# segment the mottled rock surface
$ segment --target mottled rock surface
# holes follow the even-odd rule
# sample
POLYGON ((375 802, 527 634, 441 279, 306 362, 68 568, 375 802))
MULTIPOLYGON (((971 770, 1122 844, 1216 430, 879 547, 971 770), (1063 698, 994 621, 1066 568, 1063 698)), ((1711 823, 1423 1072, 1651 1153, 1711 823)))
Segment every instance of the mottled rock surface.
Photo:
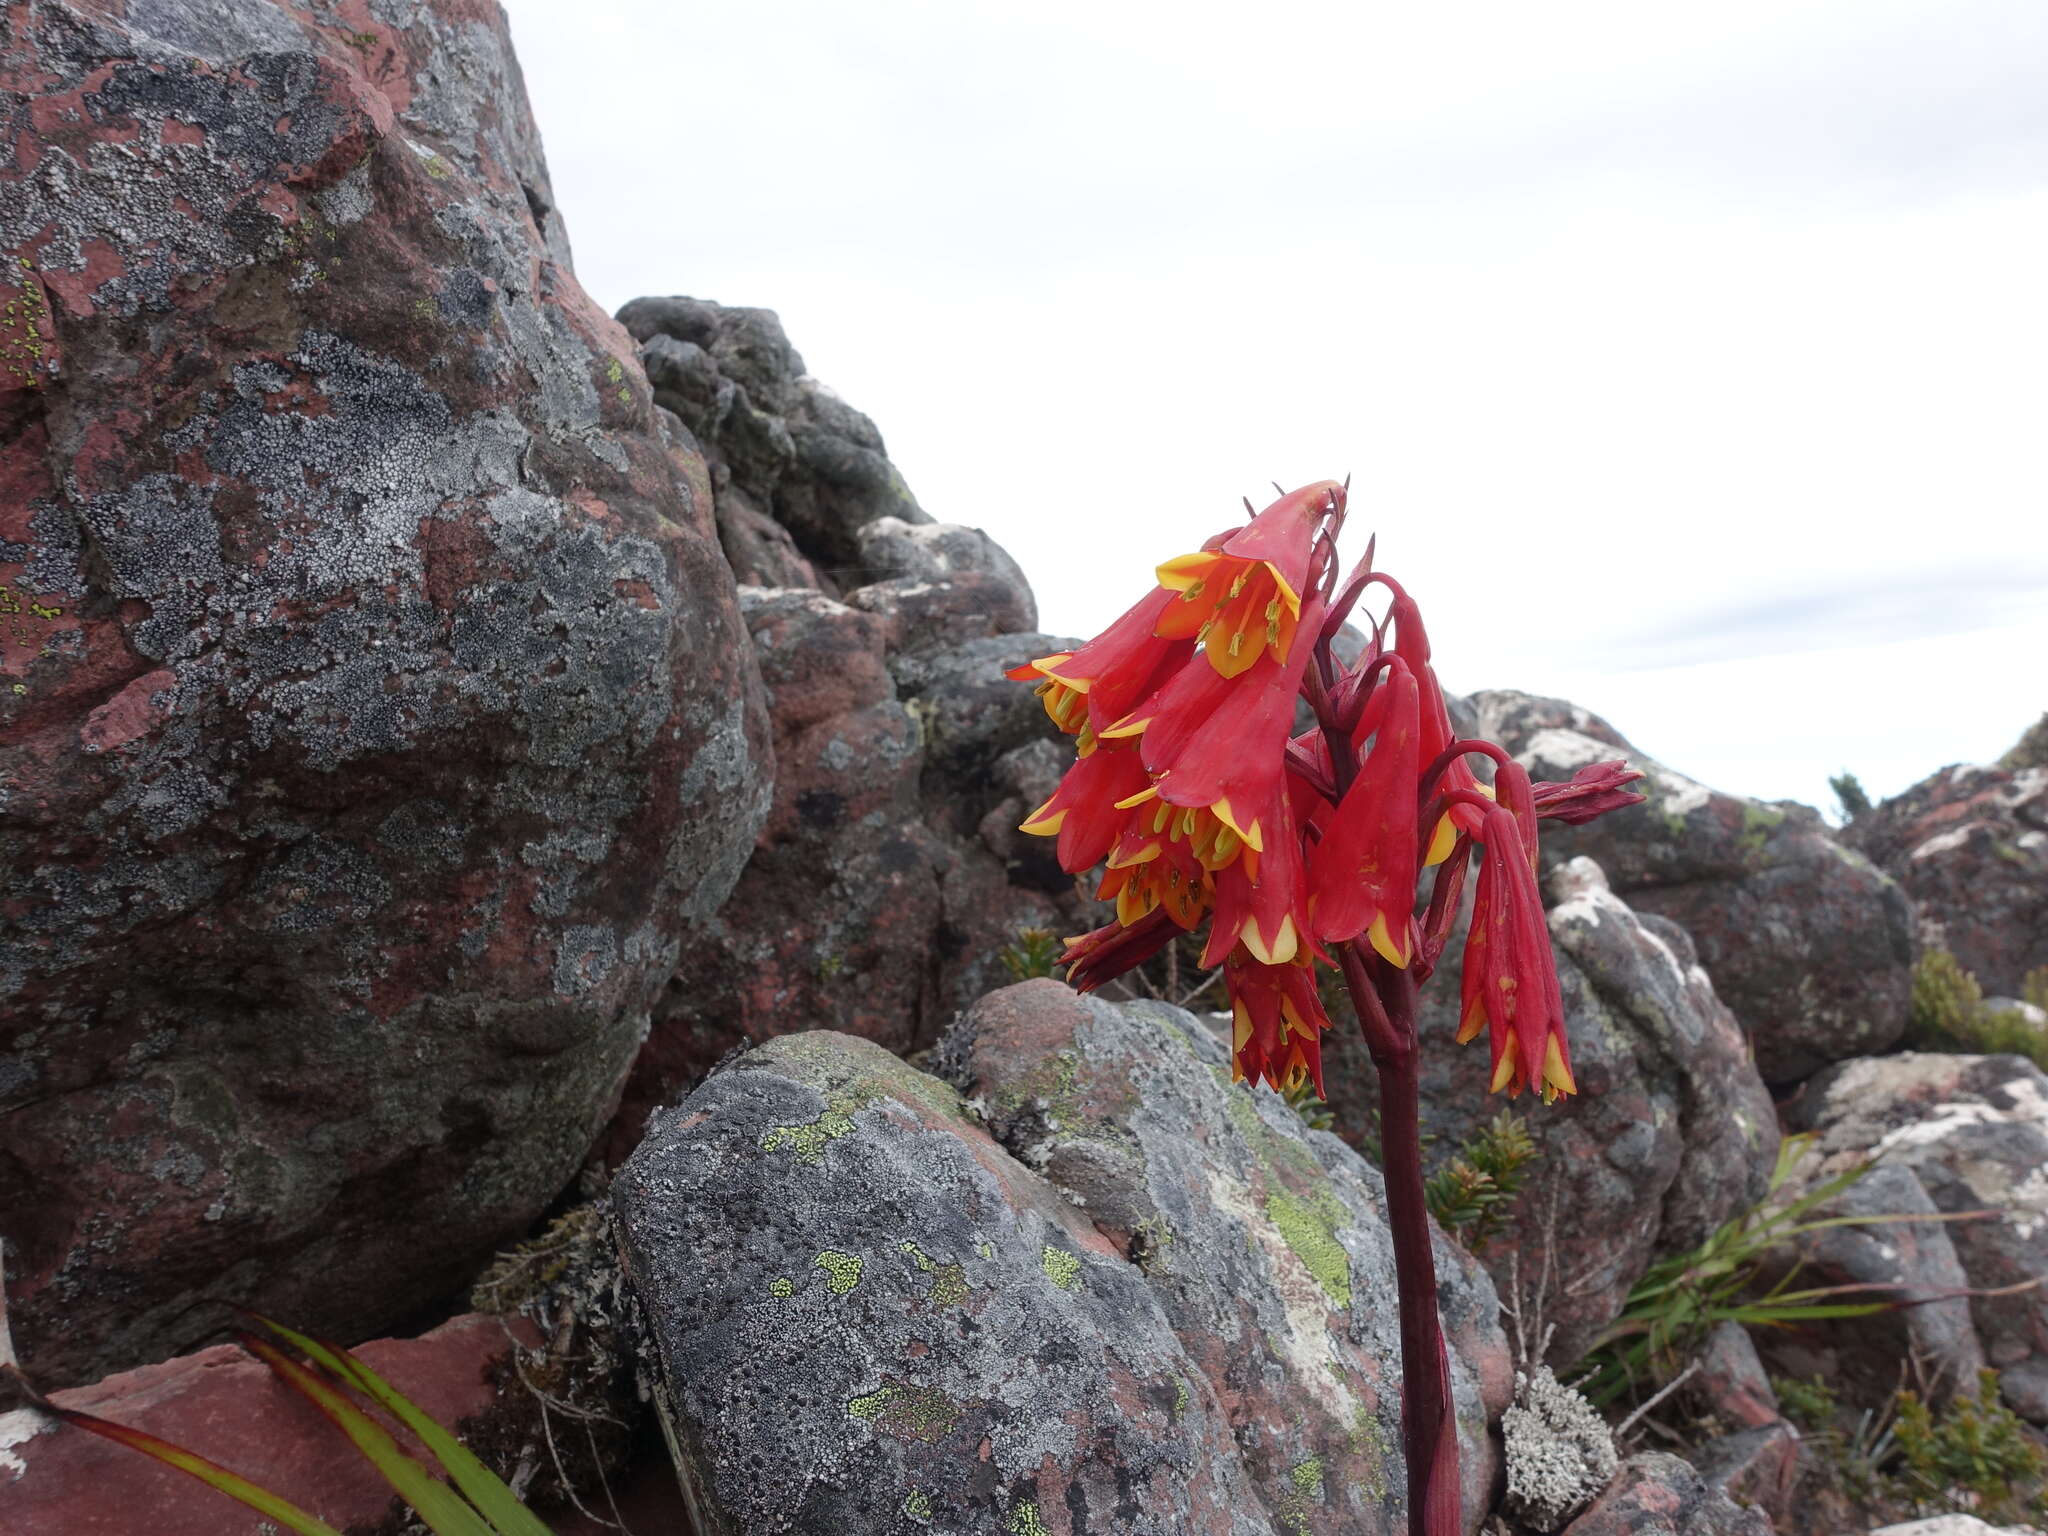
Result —
POLYGON ((11 6, 0 249, 48 298, 37 376, 1 393, 0 585, 9 596, 1 669, 0 1170, 17 1338, 29 1363, 53 1383, 172 1351, 219 1325, 204 1293, 357 1339, 441 1293, 554 1198, 602 1126, 682 941, 731 890, 766 807, 770 757, 758 687, 696 453, 667 436, 628 338, 578 288, 501 13, 460 0, 319 7, 35 2, 11 6))
MULTIPOLYGON (((1540 1149, 1525 1191, 1482 1256, 1498 1284, 1519 1288, 1529 1305, 1531 1344, 1545 1323, 1557 1329, 1549 1359, 1560 1368, 1577 1359, 1601 1328, 1621 1312, 1629 1286, 1655 1258, 1689 1248, 1762 1195, 1779 1141, 1775 1113, 1737 1027, 1677 926, 1637 912, 1608 890, 1597 865, 1581 858, 1552 873, 1549 920, 1579 1093, 1549 1106, 1487 1093, 1490 1059, 1483 1041, 1455 1045, 1463 925, 1454 936, 1443 968, 1422 991, 1423 1115, 1433 1154, 1443 1158, 1504 1107, 1521 1119, 1540 1149)), ((1372 1070, 1353 1032, 1340 1032, 1325 1047, 1331 1090, 1349 1124, 1373 1101, 1372 1070)))
MULTIPOLYGON (((235 1346, 222 1345, 53 1394, 56 1403, 152 1433, 212 1459, 287 1498, 339 1529, 367 1527, 385 1520, 394 1505, 391 1488, 368 1461, 350 1452, 324 1414, 235 1346)), ((272 1536, 280 1527, 189 1476, 121 1446, 25 1407, 0 1415, 0 1528, 13 1536, 122 1536, 144 1529, 152 1536, 272 1536)), ((526 1323, 471 1315, 460 1317, 417 1339, 371 1341, 353 1353, 427 1413, 477 1446, 492 1440, 494 1420, 531 1410, 516 1382, 506 1389, 514 1346, 533 1346, 540 1336, 526 1323)))
POLYGON ((615 1162, 632 1150, 648 1109, 679 1096, 732 1046, 811 1027, 841 1030, 904 1052, 929 1045, 955 1010, 1008 978, 1001 956, 1020 926, 1062 926, 1061 907, 1033 865, 1012 881, 1004 835, 985 843, 979 826, 997 807, 1004 832, 1026 813, 1007 797, 995 763, 1005 750, 1055 734, 1031 690, 1001 677, 1001 662, 1061 648, 1051 636, 1001 636, 916 657, 890 657, 888 621, 809 589, 742 589, 743 608, 770 698, 778 771, 770 819, 732 897, 688 949, 663 996, 607 1145, 615 1162))
POLYGON ((1623 754, 1647 776, 1633 786, 1647 802, 1577 828, 1546 822, 1541 843, 1547 864, 1587 855, 1602 865, 1615 892, 1642 911, 1672 920, 1689 931, 1716 990, 1750 1034, 1761 1076, 1773 1085, 1794 1082, 1831 1061, 1884 1050, 1898 1041, 1907 1021, 1914 947, 1910 907, 1900 887, 1862 854, 1836 840, 1811 808, 1792 802, 1762 802, 1714 791, 1632 748, 1606 721, 1568 702, 1494 690, 1470 696, 1480 735, 1505 745, 1539 779, 1564 780, 1586 763, 1623 754))
MULTIPOLYGON (((1038 980, 984 998, 945 1041, 938 1056, 970 1098, 864 1042, 825 1032, 784 1037, 745 1055, 656 1122, 615 1185, 628 1259, 658 1341, 669 1403, 707 1529, 751 1532, 1372 1533, 1405 1528, 1391 1256, 1377 1176, 1331 1136, 1308 1132, 1275 1096, 1230 1086, 1227 1053, 1197 1020, 1160 1005, 1108 1005, 1038 980)), ((1493 1466, 1484 1431, 1508 1395, 1506 1353, 1485 1276, 1442 1243, 1456 1394, 1468 1451, 1467 1529, 1483 1518, 1493 1466)))
MULTIPOLYGON (((1793 1127, 1818 1132, 1816 1176, 1824 1176, 1869 1155, 1879 1166, 1864 1182, 1890 1169, 1910 1173, 1941 1212, 1994 1211, 1996 1219, 1950 1222, 1943 1227, 1970 1285, 1987 1291, 2026 1285, 2048 1274, 2048 1076, 2020 1057, 1907 1054, 1837 1065, 1813 1080, 1787 1116, 1793 1127)), ((1968 1303, 1985 1362, 2000 1371, 2000 1393, 2014 1410, 2036 1423, 2048 1423, 2048 1299, 2038 1286, 2012 1294, 1976 1296, 1968 1303)), ((1897 1229, 1882 1229, 1889 1242, 1897 1229)))
POLYGON ((1710 1485, 1682 1458, 1663 1452, 1645 1452, 1630 1458, 1601 1498, 1566 1528, 1565 1536, 1771 1536, 1772 1523, 1761 1509, 1740 1506, 1719 1488, 1710 1485))
POLYGON ((1857 819, 1843 835, 1897 880, 1915 902, 1922 943, 1951 951, 1988 993, 2019 996, 2027 971, 2048 964, 2048 766, 1994 768, 1949 766, 1857 819))

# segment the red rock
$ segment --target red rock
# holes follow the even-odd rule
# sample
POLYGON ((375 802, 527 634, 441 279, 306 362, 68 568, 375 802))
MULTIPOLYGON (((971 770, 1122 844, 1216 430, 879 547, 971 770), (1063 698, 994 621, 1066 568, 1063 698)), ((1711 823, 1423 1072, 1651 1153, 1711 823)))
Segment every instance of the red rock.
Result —
MULTIPOLYGON (((759 683, 714 525, 704 464, 656 411, 632 341, 576 283, 501 13, 471 0, 426 0, 393 26, 354 5, 312 11, 276 2, 149 8, 146 26, 107 0, 41 0, 8 9, 9 134, 0 155, 0 307, 42 304, 34 385, 0 391, 0 887, 0 1205, 7 1213, 16 1336, 30 1369, 56 1385, 188 1348, 233 1300, 354 1340, 454 1287, 572 1179, 607 1117, 677 951, 731 890, 766 808, 770 755, 759 683)), ((21 363, 21 328, 0 331, 0 374, 21 363)))
MULTIPOLYGON (((53 1394, 56 1403, 150 1432, 228 1467, 340 1528, 382 1520, 393 1502, 390 1487, 316 1408, 237 1347, 222 1345, 53 1394)), ((263 1517, 194 1479, 135 1451, 28 1409, 0 1415, 0 1527, 13 1536, 161 1536, 263 1536, 278 1529, 263 1517)), ((488 1377, 515 1341, 529 1348, 540 1340, 525 1321, 470 1314, 453 1320, 417 1339, 384 1339, 362 1345, 353 1352, 438 1422, 451 1427, 490 1412, 501 1396, 488 1377)))

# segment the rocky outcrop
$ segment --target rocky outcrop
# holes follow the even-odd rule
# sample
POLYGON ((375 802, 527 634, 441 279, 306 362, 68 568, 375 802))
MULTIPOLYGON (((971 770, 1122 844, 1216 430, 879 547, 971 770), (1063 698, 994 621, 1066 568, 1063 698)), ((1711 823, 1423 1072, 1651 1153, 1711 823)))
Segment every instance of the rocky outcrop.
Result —
POLYGON ((1039 762, 1058 737, 1031 690, 1004 677, 1005 668, 1076 643, 1035 633, 1036 604, 1017 564, 981 530, 930 521, 887 459, 874 425, 810 376, 772 313, 683 298, 636 299, 619 316, 638 337, 657 395, 708 453, 723 547, 744 583, 741 604, 768 693, 779 769, 771 815, 731 901, 681 958, 606 1145, 614 1163, 631 1151, 649 1108, 680 1096, 731 1047, 804 1028, 841 1029, 904 1053, 928 1045, 955 1011, 1008 977, 1001 958, 1021 927, 1072 927, 1073 883, 1016 824, 1052 791, 1039 762))
POLYGON ((1950 951, 1988 993, 2019 997, 2027 971, 2048 964, 2048 766, 1995 768, 1949 766, 1857 819, 1843 835, 1897 880, 1916 904, 1922 943, 1950 951))
POLYGON ((1772 1523, 1761 1509, 1740 1505, 1720 1488, 1710 1484, 1685 1460, 1664 1452, 1644 1452, 1628 1459, 1615 1479, 1593 1506, 1566 1528, 1565 1536, 1771 1536, 1772 1523))
MULTIPOLYGON (((1227 1049, 1194 1018, 1158 1004, 1109 1005, 1041 979, 995 993, 970 1009, 936 1055, 962 1093, 866 1043, 823 1032, 782 1038, 747 1054, 657 1121, 615 1184, 627 1260, 656 1336, 669 1411, 705 1529, 771 1533, 1110 1529, 1133 1532, 1385 1532, 1405 1528, 1391 1247, 1377 1175, 1331 1136, 1311 1132, 1272 1094, 1230 1085, 1227 1049)), ((1467 1463, 1467 1529, 1484 1517, 1494 1465, 1486 1434, 1511 1386, 1491 1286, 1455 1248, 1438 1245, 1467 1463)))
POLYGON ((761 696, 695 452, 666 431, 627 337, 578 288, 502 18, 494 8, 427 0, 396 23, 326 20, 277 4, 115 7, 46 1, 9 13, 14 74, 0 244, 40 304, 36 365, 1 394, 0 585, 7 594, 0 756, 9 816, 0 837, 0 1178, 18 1342, 51 1383, 173 1351, 221 1323, 200 1298, 243 1302, 355 1339, 459 1284, 494 1244, 526 1227, 576 1170, 608 1112, 681 944, 732 889, 766 807, 770 759, 761 696))
MULTIPOLYGON (((1556 1329, 1550 1357, 1560 1368, 1579 1358, 1598 1331, 1620 1313, 1630 1286, 1655 1258, 1687 1249, 1762 1196, 1779 1142, 1775 1113, 1732 1016, 1719 1002, 1682 929, 1637 912, 1610 891, 1598 866, 1582 857, 1552 872, 1550 924, 1579 1093, 1547 1106, 1529 1099, 1511 1107, 1540 1149, 1522 1196, 1482 1254, 1497 1283, 1522 1293, 1531 1347, 1546 1325, 1556 1329)), ((1443 1158, 1508 1104, 1488 1091, 1489 1059, 1483 1042, 1455 1045, 1461 924, 1446 952, 1446 964, 1421 992, 1423 1115, 1434 1153, 1443 1158)), ((1373 1102, 1372 1069, 1352 1031, 1330 1035, 1325 1054, 1331 1091, 1350 1124, 1373 1102)))
POLYGON ((1768 1083, 1789 1085, 1832 1061, 1888 1049, 1902 1036, 1908 1016, 1914 947, 1910 907, 1899 886, 1865 857, 1832 836, 1812 809, 1793 802, 1764 803, 1712 790, 1636 750, 1600 717, 1563 701, 1498 690, 1469 697, 1480 735, 1505 745, 1539 779, 1564 780, 1586 763, 1623 754, 1647 776, 1633 786, 1647 802, 1576 828, 1546 824, 1541 842, 1547 864, 1587 855, 1602 865, 1615 892, 1638 910, 1675 921, 1689 932, 1716 990, 1751 1036, 1758 1068, 1768 1083))
MULTIPOLYGON (((1984 1363, 2000 1371, 2000 1393, 2013 1410, 2037 1423, 2048 1423, 2048 1300, 2038 1283, 2048 1272, 2048 1076, 2020 1057, 1907 1054, 1840 1064, 1814 1079, 1788 1111, 1789 1125, 1816 1133, 1814 1179, 1840 1172, 1866 1157, 1877 1164, 1851 1193, 1864 1193, 1865 1209, 1911 1210, 1917 1187, 1933 1210, 1946 1213, 1991 1212, 1991 1217, 1923 1226, 1873 1228, 1870 1242, 1896 1249, 1902 1229, 1924 1245, 1939 1231, 1953 1248, 1963 1281, 1982 1292, 1967 1303, 1984 1363), (1885 1203, 1863 1189, 1882 1178, 1900 1186, 1885 1203)), ((1965 1346, 1933 1359, 1949 1371, 1948 1389, 1971 1389, 1978 1356, 1965 1346)))

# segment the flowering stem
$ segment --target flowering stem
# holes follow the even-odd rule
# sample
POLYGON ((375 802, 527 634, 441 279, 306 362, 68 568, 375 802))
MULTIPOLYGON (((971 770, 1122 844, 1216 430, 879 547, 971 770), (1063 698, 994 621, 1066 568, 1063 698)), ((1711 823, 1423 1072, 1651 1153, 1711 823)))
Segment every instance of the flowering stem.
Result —
POLYGON ((1354 940, 1336 951, 1379 1079, 1381 1156, 1395 1258, 1402 1354, 1404 1452, 1408 1470, 1409 1536, 1459 1536, 1461 1529, 1459 1449, 1451 1400, 1447 1354, 1438 1307, 1438 1293, 1420 1147, 1419 1043, 1415 1017, 1416 983, 1410 973, 1367 955, 1354 940))

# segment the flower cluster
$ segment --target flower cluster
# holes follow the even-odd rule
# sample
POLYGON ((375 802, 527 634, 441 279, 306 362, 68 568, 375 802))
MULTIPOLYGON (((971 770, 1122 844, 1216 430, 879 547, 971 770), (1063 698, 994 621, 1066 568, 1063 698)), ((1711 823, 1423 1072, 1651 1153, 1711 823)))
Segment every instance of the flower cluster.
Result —
POLYGON ((1499 747, 1455 737, 1416 605, 1398 583, 1366 566, 1338 588, 1334 544, 1345 513, 1345 486, 1326 480, 1285 495, 1245 523, 1158 567, 1156 587, 1087 645, 1015 668, 1010 677, 1036 681, 1048 716, 1075 741, 1077 757, 1052 797, 1021 824, 1025 832, 1054 837, 1060 866, 1076 875, 1104 865, 1097 897, 1115 903, 1115 921, 1070 941, 1062 958, 1076 987, 1090 990, 1144 962, 1179 935, 1209 925, 1202 965, 1223 968, 1234 1017, 1237 1075, 1282 1086, 1321 1080, 1320 1035, 1328 1027, 1314 968, 1342 944, 1367 945, 1374 963, 1426 976, 1446 943, 1476 844, 1480 866, 1464 966, 1459 1039, 1490 1036, 1496 1089, 1538 1088, 1546 1099, 1574 1091, 1561 1002, 1536 880, 1536 821, 1545 815, 1580 821, 1637 798, 1623 787, 1637 775, 1618 762, 1591 766, 1565 785, 1537 784, 1499 747), (1348 667, 1337 664, 1330 643, 1368 585, 1390 592, 1389 612, 1348 667), (1482 784, 1467 759, 1479 754, 1496 764, 1492 785, 1482 784), (1309 700, 1317 723, 1295 735, 1297 699, 1309 700), (1426 909, 1418 886, 1434 870, 1426 909))

